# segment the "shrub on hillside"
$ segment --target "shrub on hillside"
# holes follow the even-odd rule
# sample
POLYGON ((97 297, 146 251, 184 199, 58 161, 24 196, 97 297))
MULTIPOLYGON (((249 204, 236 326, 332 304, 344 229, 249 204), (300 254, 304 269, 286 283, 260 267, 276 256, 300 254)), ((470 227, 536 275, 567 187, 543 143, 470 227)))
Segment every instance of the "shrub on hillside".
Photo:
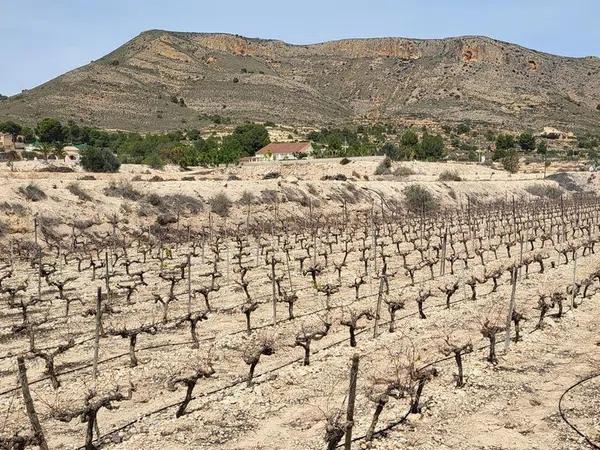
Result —
POLYGON ((272 179, 276 179, 280 177, 281 176, 280 172, 267 172, 263 177, 264 180, 272 179))
POLYGON ((390 169, 392 164, 391 160, 387 155, 379 164, 376 168, 375 173, 375 175, 387 175, 391 173, 390 169))
POLYGON ((510 173, 514 173, 518 172, 519 168, 519 154, 513 150, 508 152, 506 156, 502 160, 502 164, 504 169, 510 173))
POLYGON ((85 202, 92 201, 92 197, 86 192, 82 189, 78 183, 72 183, 67 186, 68 191, 79 198, 80 200, 85 202))
POLYGON ((554 186, 549 186, 542 184, 535 184, 524 189, 530 194, 539 197, 552 199, 556 199, 560 198, 563 193, 562 189, 558 187, 554 186))
POLYGON ((133 201, 140 200, 143 196, 143 194, 133 188, 130 183, 126 182, 121 182, 117 183, 111 182, 104 190, 104 195, 111 197, 118 197, 133 201))
POLYGON ((418 185, 410 185, 403 190, 405 197, 408 210, 418 213, 424 213, 433 211, 439 207, 438 202, 428 190, 418 185))
POLYGON ((87 171, 92 172, 118 172, 121 164, 117 157, 113 153, 111 150, 104 148, 100 149, 92 147, 82 152, 81 163, 82 167, 87 171))
POLYGON ((439 181, 462 181, 462 178, 458 175, 457 171, 450 171, 446 170, 441 173, 440 174, 438 178, 439 181))
POLYGON ((414 170, 408 167, 402 166, 400 166, 393 171, 393 175, 397 177, 406 177, 415 174, 414 170))
POLYGON ((343 174, 338 174, 340 173, 333 175, 325 175, 322 177, 321 178, 322 181, 347 181, 347 177, 343 174))
POLYGON ((41 190, 36 184, 30 184, 24 187, 22 185, 19 189, 19 191, 26 199, 30 201, 35 202, 43 200, 47 198, 47 196, 44 191, 41 190))
POLYGON ((212 212, 222 217, 227 217, 232 206, 232 202, 229 198, 225 193, 221 192, 209 199, 209 204, 212 212))

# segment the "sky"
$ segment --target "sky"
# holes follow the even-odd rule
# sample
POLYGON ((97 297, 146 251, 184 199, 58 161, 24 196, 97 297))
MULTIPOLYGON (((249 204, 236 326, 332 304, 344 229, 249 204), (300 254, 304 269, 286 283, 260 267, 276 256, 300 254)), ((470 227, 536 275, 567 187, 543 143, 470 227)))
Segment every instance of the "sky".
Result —
POLYGON ((36 86, 61 74, 97 59, 149 28, 175 31, 226 32, 251 37, 277 39, 296 44, 306 44, 341 38, 395 36, 421 38, 439 38, 463 35, 484 35, 554 54, 569 56, 600 56, 600 0, 302 0, 298 1, 274 0, 0 0, 0 94, 11 95, 36 86))

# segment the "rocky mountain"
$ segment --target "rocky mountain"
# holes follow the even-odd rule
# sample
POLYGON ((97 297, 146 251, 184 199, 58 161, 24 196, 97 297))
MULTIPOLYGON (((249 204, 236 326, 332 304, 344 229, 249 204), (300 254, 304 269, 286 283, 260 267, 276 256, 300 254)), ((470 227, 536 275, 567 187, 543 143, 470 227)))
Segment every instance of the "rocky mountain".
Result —
POLYGON ((600 59, 595 57, 577 58, 554 56, 484 37, 461 37, 431 40, 397 38, 351 39, 308 45, 292 45, 279 41, 255 39, 225 34, 188 33, 153 30, 143 33, 104 57, 0 103, 0 120, 9 118, 32 123, 46 116, 109 128, 136 130, 159 130, 198 126, 201 116, 217 114, 234 120, 270 120, 278 123, 326 125, 355 121, 431 119, 442 122, 469 120, 506 128, 540 127, 546 125, 575 130, 600 128, 600 59))

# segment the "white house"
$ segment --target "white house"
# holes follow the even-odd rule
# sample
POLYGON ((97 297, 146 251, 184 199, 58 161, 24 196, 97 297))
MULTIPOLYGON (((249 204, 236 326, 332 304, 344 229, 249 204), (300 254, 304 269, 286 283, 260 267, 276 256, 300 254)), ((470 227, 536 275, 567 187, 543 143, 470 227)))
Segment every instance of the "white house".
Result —
POLYGON ((288 142, 286 143, 271 143, 259 150, 256 154, 256 159, 259 161, 274 160, 291 160, 298 159, 298 156, 302 154, 308 156, 312 153, 313 149, 310 142, 288 142))

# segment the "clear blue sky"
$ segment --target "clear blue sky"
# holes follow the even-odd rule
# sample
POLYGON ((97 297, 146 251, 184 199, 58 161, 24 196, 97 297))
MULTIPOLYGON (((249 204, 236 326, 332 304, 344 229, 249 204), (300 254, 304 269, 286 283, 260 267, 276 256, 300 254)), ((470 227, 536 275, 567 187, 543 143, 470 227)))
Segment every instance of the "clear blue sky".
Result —
POLYGON ((281 39, 291 43, 311 43, 340 38, 392 36, 435 38, 462 35, 485 35, 543 51, 568 56, 600 56, 600 0, 295 0, 50 0, 0 0, 0 94, 11 95, 40 84, 58 75, 102 56, 146 29, 164 29, 180 31, 228 32, 253 37, 281 39))

